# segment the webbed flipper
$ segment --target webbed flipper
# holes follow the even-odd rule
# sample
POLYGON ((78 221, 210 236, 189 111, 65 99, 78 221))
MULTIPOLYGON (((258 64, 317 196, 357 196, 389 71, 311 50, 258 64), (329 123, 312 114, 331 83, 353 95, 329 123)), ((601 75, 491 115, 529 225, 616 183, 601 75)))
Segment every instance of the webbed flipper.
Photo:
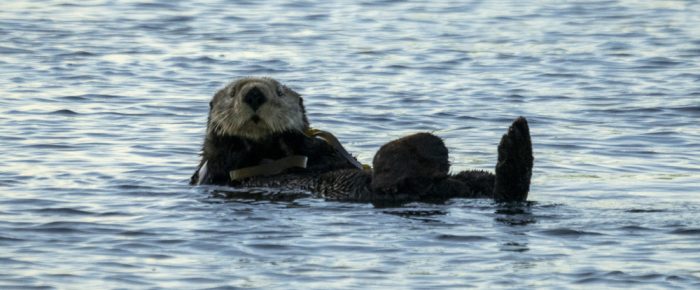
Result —
POLYGON ((500 202, 525 201, 528 195, 530 184, 534 159, 532 153, 532 146, 528 123, 524 117, 520 117, 513 122, 508 131, 502 138, 498 147, 498 161, 496 167, 496 177, 493 194, 495 200, 500 202))

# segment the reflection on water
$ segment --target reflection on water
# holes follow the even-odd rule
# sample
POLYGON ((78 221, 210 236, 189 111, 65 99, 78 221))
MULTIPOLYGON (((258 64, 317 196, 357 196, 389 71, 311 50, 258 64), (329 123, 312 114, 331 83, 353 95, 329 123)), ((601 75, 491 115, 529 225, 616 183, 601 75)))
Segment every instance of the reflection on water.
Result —
POLYGON ((0 4, 0 122, 0 256, 0 289, 103 288, 156 288, 365 289, 626 287, 631 288, 697 288, 700 284, 700 201, 700 144, 699 117, 700 4, 693 1, 596 1, 563 3, 559 1, 377 1, 343 2, 301 1, 128 1, 5 1, 0 4), (512 119, 522 114, 530 119, 536 160, 529 205, 500 205, 487 200, 452 200, 440 205, 411 204, 398 208, 375 208, 368 204, 328 202, 310 197, 308 193, 274 190, 191 187, 186 184, 197 163, 211 94, 232 78, 249 75, 270 75, 303 93, 310 121, 318 128, 331 131, 365 164, 386 141, 417 131, 432 131, 446 140, 454 173, 467 168, 493 170, 497 143, 512 119))
POLYGON ((311 193, 302 191, 295 191, 264 188, 229 188, 221 187, 223 188, 214 190, 210 193, 213 197, 226 199, 227 201, 238 200, 246 201, 250 200, 267 201, 292 201, 303 198, 309 198, 315 196, 311 193))
POLYGON ((495 220, 505 225, 514 226, 522 226, 537 222, 534 216, 531 212, 530 208, 535 202, 528 202, 524 204, 509 204, 499 205, 495 212, 497 216, 496 216, 495 220))

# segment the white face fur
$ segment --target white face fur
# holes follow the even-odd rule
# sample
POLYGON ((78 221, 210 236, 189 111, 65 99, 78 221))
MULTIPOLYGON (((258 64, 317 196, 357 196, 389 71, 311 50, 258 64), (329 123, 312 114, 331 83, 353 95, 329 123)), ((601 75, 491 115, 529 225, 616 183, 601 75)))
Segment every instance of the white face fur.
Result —
POLYGON ((299 94, 271 78, 263 77, 246 77, 232 82, 216 93, 211 103, 210 116, 207 133, 223 136, 236 136, 259 140, 274 133, 289 131, 298 131, 303 132, 308 126, 301 98, 299 94), (256 88, 265 96, 265 100, 255 111, 250 103, 243 100, 252 88, 256 88))

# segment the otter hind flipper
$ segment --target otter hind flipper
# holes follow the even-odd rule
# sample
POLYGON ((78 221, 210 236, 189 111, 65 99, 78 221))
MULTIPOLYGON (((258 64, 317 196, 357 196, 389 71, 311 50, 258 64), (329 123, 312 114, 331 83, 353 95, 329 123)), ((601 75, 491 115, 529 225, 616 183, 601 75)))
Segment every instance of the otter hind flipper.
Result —
POLYGON ((519 117, 513 122, 508 131, 502 138, 498 147, 498 161, 495 169, 496 173, 493 196, 496 201, 506 202, 515 201, 525 201, 528 195, 532 172, 534 157, 533 159, 531 140, 528 123, 524 117, 519 117))

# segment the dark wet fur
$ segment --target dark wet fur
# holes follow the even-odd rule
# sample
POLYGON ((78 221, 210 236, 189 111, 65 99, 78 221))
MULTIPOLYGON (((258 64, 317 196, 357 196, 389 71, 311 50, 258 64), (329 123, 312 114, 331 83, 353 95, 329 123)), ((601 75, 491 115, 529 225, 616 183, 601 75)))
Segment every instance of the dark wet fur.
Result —
POLYGON ((514 201, 525 201, 528 195, 530 184, 534 160, 528 124, 526 118, 520 117, 513 122, 508 130, 507 134, 504 134, 498 147, 498 162, 496 166, 496 176, 494 192, 494 200, 505 202, 514 201))
MULTIPOLYGON (((418 133, 389 142, 380 148, 373 161, 374 173, 356 169, 331 146, 321 140, 298 133, 276 134, 264 140, 257 141, 236 137, 218 137, 208 138, 204 146, 203 160, 209 160, 209 178, 203 183, 247 187, 269 187, 308 190, 330 200, 361 202, 370 202, 377 206, 394 206, 416 201, 438 203, 454 198, 493 198, 497 201, 506 202, 526 201, 528 193, 533 163, 531 143, 527 121, 520 116, 512 125, 502 139, 498 147, 499 156, 495 174, 479 170, 466 170, 453 175, 449 175, 448 151, 440 137, 427 133, 418 133), (256 177, 234 182, 229 181, 228 171, 258 164, 264 159, 277 159, 294 154, 307 155, 309 160, 307 169, 291 169, 283 174, 266 177, 256 177)), ((196 172, 191 181, 195 183, 198 177, 196 172)))
MULTIPOLYGON (((260 164, 264 160, 273 160, 292 155, 303 155, 308 157, 307 168, 303 170, 294 168, 290 169, 285 173, 295 173, 318 174, 341 169, 356 168, 331 146, 320 139, 309 137, 300 132, 286 132, 272 135, 262 140, 255 140, 234 136, 225 136, 211 135, 206 137, 203 148, 201 168, 204 161, 208 161, 207 166, 208 170, 207 179, 200 182, 205 184, 228 185, 237 185, 237 182, 231 182, 229 176, 230 171, 260 164)), ((191 178, 191 184, 196 184, 199 180, 198 169, 191 178)))
POLYGON ((376 195, 374 203, 387 204, 415 201, 432 202, 442 202, 451 198, 491 198, 500 202, 516 202, 525 201, 528 195, 533 162, 532 149, 528 125, 525 118, 521 117, 514 121, 508 131, 502 138, 498 148, 498 161, 495 174, 479 170, 466 170, 453 175, 448 175, 449 167, 447 149, 440 138, 428 133, 419 133, 398 139, 382 146, 375 156, 373 177, 371 183, 372 192, 376 195))

